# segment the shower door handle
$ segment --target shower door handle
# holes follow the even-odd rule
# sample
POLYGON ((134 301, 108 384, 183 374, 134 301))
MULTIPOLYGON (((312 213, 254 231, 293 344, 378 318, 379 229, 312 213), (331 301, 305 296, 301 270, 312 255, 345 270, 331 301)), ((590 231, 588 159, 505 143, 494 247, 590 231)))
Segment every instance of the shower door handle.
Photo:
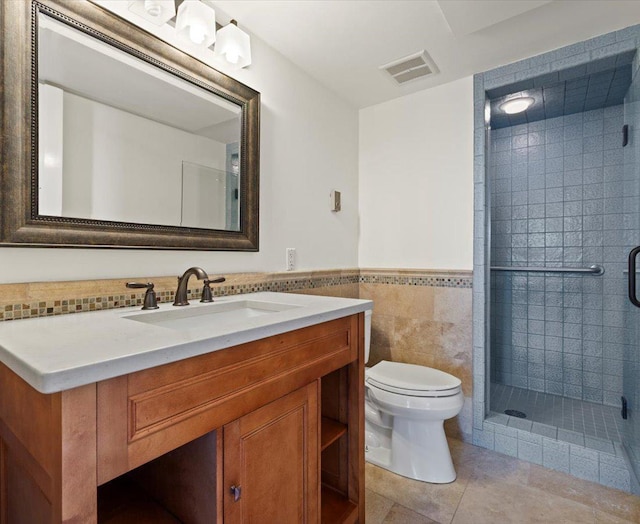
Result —
POLYGON ((633 305, 640 308, 640 302, 637 297, 636 278, 636 262, 637 256, 640 252, 640 245, 630 251, 628 259, 628 291, 629 299, 633 305))

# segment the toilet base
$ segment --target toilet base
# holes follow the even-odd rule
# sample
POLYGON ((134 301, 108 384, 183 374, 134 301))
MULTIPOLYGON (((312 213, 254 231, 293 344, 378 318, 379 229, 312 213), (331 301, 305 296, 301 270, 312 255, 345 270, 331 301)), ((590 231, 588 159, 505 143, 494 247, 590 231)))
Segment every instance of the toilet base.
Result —
MULTIPOLYGON (((443 421, 419 421, 395 417, 390 439, 380 439, 381 445, 376 447, 368 443, 365 453, 365 460, 371 463, 405 477, 431 483, 443 484, 455 481, 456 475, 443 426, 443 421), (421 445, 414 444, 415 441, 421 445)), ((374 424, 366 422, 366 432, 379 435, 387 432, 382 428, 376 428, 374 424)))
POLYGON ((380 467, 387 470, 391 471, 391 450, 388 448, 379 447, 375 448, 375 447, 368 446, 365 450, 365 460, 370 463, 380 467))

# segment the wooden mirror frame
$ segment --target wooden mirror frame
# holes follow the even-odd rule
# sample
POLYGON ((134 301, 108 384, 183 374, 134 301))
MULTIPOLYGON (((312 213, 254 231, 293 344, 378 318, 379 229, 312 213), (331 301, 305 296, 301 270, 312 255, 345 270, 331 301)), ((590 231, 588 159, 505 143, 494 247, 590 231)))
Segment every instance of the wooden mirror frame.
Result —
POLYGON ((259 251, 259 139, 260 93, 173 47, 167 43, 94 4, 75 0, 22 0, 17 1, 0 1, 0 75, 2 79, 2 169, 0 173, 0 245, 26 246, 89 247, 246 251, 259 251), (130 54, 240 106, 242 115, 240 148, 241 154, 240 231, 231 231, 117 222, 38 215, 38 100, 37 45, 38 13, 44 13, 130 54))

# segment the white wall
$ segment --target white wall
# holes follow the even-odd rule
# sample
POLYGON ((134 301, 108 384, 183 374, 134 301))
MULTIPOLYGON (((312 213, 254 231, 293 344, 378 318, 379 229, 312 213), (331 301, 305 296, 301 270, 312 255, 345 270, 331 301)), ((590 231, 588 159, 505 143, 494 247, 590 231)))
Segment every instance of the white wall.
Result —
POLYGON ((359 203, 360 217, 359 266, 367 268, 472 269, 473 201, 473 92, 472 77, 467 78, 360 110, 359 139, 359 203))
MULTIPOLYGON (((355 108, 318 83, 256 37, 252 37, 253 64, 247 69, 230 74, 261 93, 260 253, 246 253, 96 249, 44 248, 14 248, 0 247, 0 283, 181 274, 188 266, 199 265, 212 274, 247 271, 284 271, 286 247, 296 247, 298 269, 344 268, 357 266, 358 213, 358 113, 355 108), (342 212, 333 214, 329 209, 329 193, 333 188, 342 191, 342 212)), ((128 2, 114 2, 126 6, 128 2)))

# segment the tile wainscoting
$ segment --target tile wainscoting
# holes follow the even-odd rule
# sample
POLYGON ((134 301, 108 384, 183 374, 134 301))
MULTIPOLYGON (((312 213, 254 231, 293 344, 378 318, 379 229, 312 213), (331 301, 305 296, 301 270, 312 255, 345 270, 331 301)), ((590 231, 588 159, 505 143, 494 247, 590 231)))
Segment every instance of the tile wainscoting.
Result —
POLYGON ((360 275, 359 298, 374 300, 371 355, 368 365, 373 365, 382 359, 429 366, 449 373, 461 379, 465 400, 463 409, 459 416, 445 423, 447 434, 467 441, 471 441, 472 425, 472 308, 471 271, 398 270, 394 269, 384 270, 362 269, 360 275))
MULTIPOLYGON (((227 274, 226 283, 212 287, 215 296, 220 296, 265 291, 289 292, 369 299, 374 301, 372 344, 370 366, 383 359, 431 366, 450 373, 462 379, 465 404, 460 416, 446 423, 447 434, 466 440, 471 440, 472 424, 472 351, 471 272, 456 272, 440 270, 362 269, 345 269, 300 272, 227 274)), ((0 321, 4 321, 143 305, 144 290, 132 292, 124 284, 130 281, 153 282, 160 303, 173 302, 177 276, 101 280, 7 284, 0 285, 0 321)), ((199 300, 202 285, 193 278, 190 283, 189 299, 199 300)), ((210 271, 212 279, 218 275, 210 271)))

